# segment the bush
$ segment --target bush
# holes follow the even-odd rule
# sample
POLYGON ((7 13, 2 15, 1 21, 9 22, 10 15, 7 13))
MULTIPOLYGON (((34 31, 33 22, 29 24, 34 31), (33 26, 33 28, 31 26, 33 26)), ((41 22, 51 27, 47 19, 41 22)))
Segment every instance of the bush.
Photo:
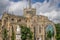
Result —
POLYGON ((33 34, 31 30, 29 30, 31 29, 26 27, 26 26, 21 26, 21 39, 24 40, 29 39, 27 40, 32 40, 32 36, 33 38, 32 34, 33 34))

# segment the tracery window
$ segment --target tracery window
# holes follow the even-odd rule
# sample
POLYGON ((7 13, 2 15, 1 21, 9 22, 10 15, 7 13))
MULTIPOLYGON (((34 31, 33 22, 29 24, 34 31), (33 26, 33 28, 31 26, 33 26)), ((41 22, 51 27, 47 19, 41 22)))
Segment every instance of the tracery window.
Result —
POLYGON ((52 34, 54 31, 53 25, 49 24, 48 26, 47 24, 46 31, 46 32, 51 31, 52 34))
POLYGON ((50 33, 51 39, 52 40, 52 35, 54 38, 54 30, 53 25, 49 24, 48 24, 45 31, 46 31, 45 35, 46 33, 45 39, 49 38, 48 37, 49 32, 50 33))

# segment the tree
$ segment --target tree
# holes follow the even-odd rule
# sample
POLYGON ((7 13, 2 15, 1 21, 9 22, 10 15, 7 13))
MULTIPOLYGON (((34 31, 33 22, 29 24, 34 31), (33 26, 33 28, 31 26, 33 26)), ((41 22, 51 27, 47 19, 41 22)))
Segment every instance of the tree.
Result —
POLYGON ((56 31, 56 39, 59 40, 60 40, 60 23, 56 24, 55 23, 56 31))
POLYGON ((12 26, 12 33, 11 40, 15 40, 15 36, 14 29, 12 26))
POLYGON ((54 31, 53 33, 49 30, 47 33, 47 38, 48 36, 49 40, 51 40, 51 39, 54 35, 54 31))
POLYGON ((21 26, 21 39, 24 40, 32 40, 32 36, 33 38, 32 34, 33 34, 31 30, 29 30, 31 29, 26 27, 26 26, 21 26))
POLYGON ((7 33, 7 29, 5 28, 4 27, 3 31, 2 35, 3 33, 3 40, 7 40, 8 34, 7 33))

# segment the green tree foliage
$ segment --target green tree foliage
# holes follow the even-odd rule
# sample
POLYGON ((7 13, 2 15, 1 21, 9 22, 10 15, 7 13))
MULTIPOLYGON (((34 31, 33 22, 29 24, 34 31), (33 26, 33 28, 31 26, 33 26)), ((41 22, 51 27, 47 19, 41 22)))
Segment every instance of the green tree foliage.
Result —
POLYGON ((14 29, 12 26, 12 33, 11 40, 15 40, 15 36, 14 29))
POLYGON ((51 40, 51 39, 54 35, 54 31, 53 33, 50 31, 47 32, 47 37, 51 40))
POLYGON ((56 39, 59 40, 60 40, 60 24, 58 23, 59 24, 55 24, 56 30, 56 39))
POLYGON ((2 35, 3 33, 3 40, 7 40, 8 34, 7 33, 7 29, 5 28, 4 27, 3 31, 2 35))
POLYGON ((25 27, 27 26, 21 26, 21 39, 24 40, 32 40, 32 36, 33 38, 32 34, 33 34, 30 29, 30 28, 25 27))

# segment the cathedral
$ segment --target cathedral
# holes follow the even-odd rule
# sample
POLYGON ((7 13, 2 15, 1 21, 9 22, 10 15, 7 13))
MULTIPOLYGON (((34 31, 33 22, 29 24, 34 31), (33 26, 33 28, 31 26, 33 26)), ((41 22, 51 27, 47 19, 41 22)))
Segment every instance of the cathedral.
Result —
POLYGON ((31 8, 30 1, 29 4, 29 8, 24 8, 23 12, 24 12, 23 16, 18 16, 10 14, 6 12, 5 11, 0 21, 0 40, 2 40, 2 30, 5 28, 8 30, 9 40, 11 40, 12 32, 12 26, 14 29, 15 33, 16 37, 15 35, 16 39, 14 40, 21 40, 21 35, 19 26, 22 25, 24 25, 30 28, 33 33, 33 40, 46 40, 47 34, 47 32, 50 30, 53 34, 54 32, 54 36, 50 39, 52 40, 56 40, 55 35, 56 37, 56 31, 54 23, 50 20, 49 21, 48 17, 41 15, 36 15, 36 8, 31 8), (19 34, 19 35, 18 36, 18 34, 19 34))

